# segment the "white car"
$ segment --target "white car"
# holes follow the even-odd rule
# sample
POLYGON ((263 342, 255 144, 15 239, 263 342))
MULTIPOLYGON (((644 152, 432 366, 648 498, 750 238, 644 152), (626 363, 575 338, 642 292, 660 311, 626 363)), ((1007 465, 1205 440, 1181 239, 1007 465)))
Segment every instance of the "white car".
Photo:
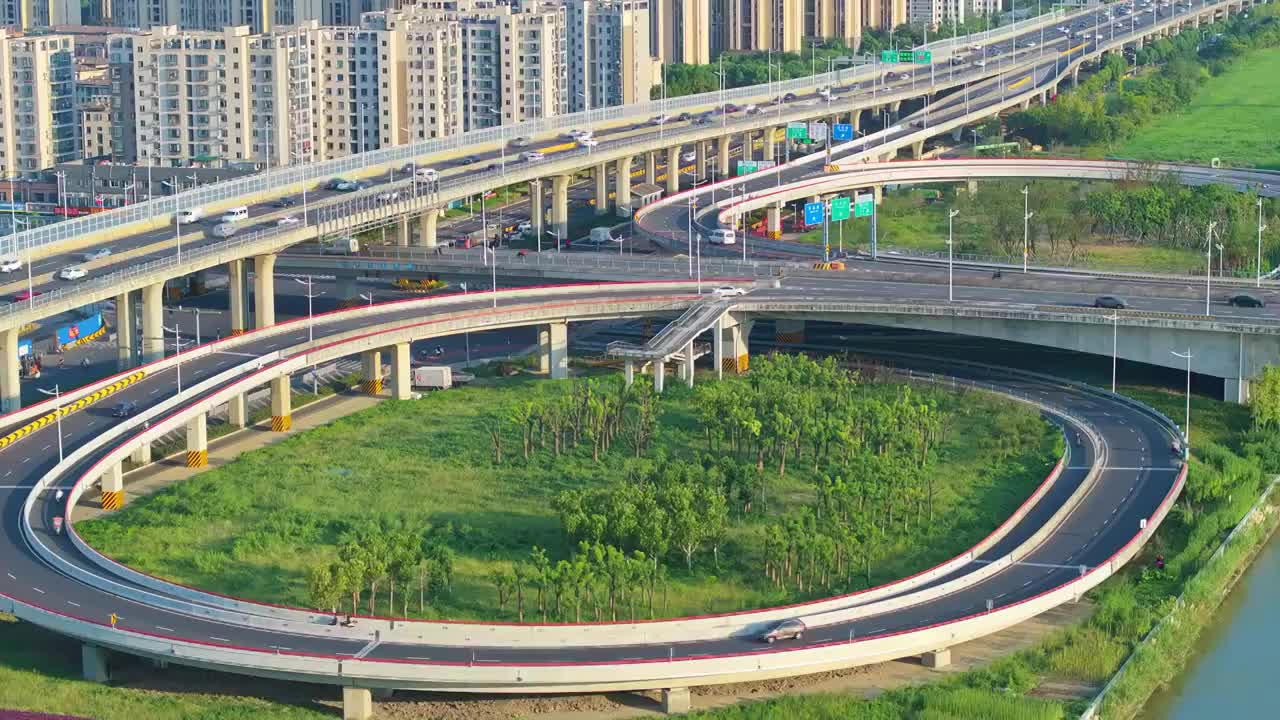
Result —
POLYGON ((567 133, 567 137, 574 140, 579 141, 593 137, 593 131, 589 129, 575 129, 567 133))
POLYGON ((543 160, 545 156, 541 152, 535 151, 528 151, 521 154, 522 159, 527 162, 537 162, 543 160))
POLYGON ((297 217, 289 215, 281 218, 277 220, 277 226, 294 226, 300 224, 300 220, 297 217))
POLYGON ((87 271, 80 267, 76 266, 62 268, 58 275, 60 279, 67 280, 76 280, 81 279, 87 276, 87 271))
POLYGON ((696 151, 688 151, 682 154, 681 158, 683 162, 696 162, 697 158, 697 154, 696 151))
POLYGON ((748 293, 745 289, 733 286, 719 286, 713 290, 713 294, 717 297, 730 297, 743 296, 748 293))
POLYGON ((378 194, 376 198, 378 202, 392 202, 398 200, 400 196, 399 191, 391 190, 378 194))
POLYGON ((578 138, 577 143, 582 146, 589 148, 597 147, 599 145, 599 141, 591 137, 578 138))
POLYGON ((662 125, 672 120, 667 114, 662 114, 655 117, 650 120, 650 124, 655 126, 662 125))
POLYGON ((108 248, 102 247, 87 252, 82 255, 82 259, 84 262, 88 262, 104 258, 110 256, 112 251, 108 248))
POLYGON ((18 257, 12 256, 0 258, 0 272, 6 273, 15 272, 22 268, 22 262, 18 257))

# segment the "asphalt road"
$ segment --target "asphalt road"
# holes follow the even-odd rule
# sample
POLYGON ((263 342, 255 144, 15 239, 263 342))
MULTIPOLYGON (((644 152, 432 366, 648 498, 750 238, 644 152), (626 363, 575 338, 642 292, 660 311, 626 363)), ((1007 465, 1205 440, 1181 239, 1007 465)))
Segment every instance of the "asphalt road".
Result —
MULTIPOLYGON (((1078 565, 1092 566, 1104 560, 1134 535, 1140 518, 1149 517, 1173 483, 1176 467, 1166 432, 1152 420, 1122 404, 1091 396, 1055 383, 1022 381, 997 374, 977 378, 1063 406, 1097 428, 1109 444, 1108 470, 1063 527, 1022 563, 967 589, 921 605, 859 621, 853 630, 862 638, 984 611, 989 600, 997 608, 1056 586, 1079 575, 1078 565)), ((360 641, 309 637, 209 621, 127 601, 54 572, 33 556, 21 535, 16 517, 30 485, 55 464, 56 439, 50 426, 0 451, 0 497, 8 520, 4 527, 5 550, 0 561, 0 591, 16 599, 100 622, 114 611, 122 628, 211 643, 334 655, 355 654, 366 644, 360 641)), ((419 644, 386 643, 376 646, 368 657, 436 661, 575 661, 700 655, 765 649, 751 637, 667 646, 571 647, 556 650, 496 647, 465 648, 419 644)), ((1091 457, 1077 444, 1074 459, 1053 490, 1013 532, 1024 537, 1080 482, 1091 457)), ((50 518, 61 511, 47 492, 36 505, 30 520, 40 539, 80 566, 89 567, 64 537, 49 534, 50 518)), ((72 448, 112 424, 107 404, 68 416, 63 423, 66 444, 72 448)), ((175 372, 164 370, 123 391, 118 398, 133 400, 146 409, 174 392, 175 372)), ((182 365, 183 380, 186 387, 244 360, 238 355, 215 353, 182 365)), ((305 342, 305 327, 294 332, 256 342, 235 352, 267 353, 305 342)), ((811 630, 800 645, 848 637, 851 627, 843 624, 811 630)), ((363 323, 344 320, 316 327, 318 338, 358 326, 363 323)), ((795 297, 797 291, 785 289, 753 292, 755 298, 795 297)), ((386 319, 412 320, 417 313, 397 310, 386 319)), ((64 479, 64 486, 94 460, 90 457, 64 479)), ((468 307, 487 308, 488 298, 479 298, 468 307)), ((517 303, 500 303, 500 311, 517 303)))

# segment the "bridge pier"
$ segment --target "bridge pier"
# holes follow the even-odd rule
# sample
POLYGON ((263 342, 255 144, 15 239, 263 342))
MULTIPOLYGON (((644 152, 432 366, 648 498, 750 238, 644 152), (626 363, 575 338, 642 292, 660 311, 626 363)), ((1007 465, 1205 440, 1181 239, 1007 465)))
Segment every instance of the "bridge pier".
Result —
MULTIPOLYGON (((922 158, 924 151, 924 140, 913 142, 911 149, 913 159, 918 160, 922 158)), ((1029 106, 1029 102, 1024 104, 1029 106)))
POLYGON ((665 360, 659 359, 654 359, 652 363, 653 380, 655 393, 661 395, 664 389, 665 371, 665 360))
POLYGON ((12 412, 21 408, 21 400, 20 371, 21 367, 18 354, 19 336, 19 328, 9 328, 0 331, 0 350, 3 366, 0 370, 0 412, 12 412))
POLYGON ((692 388, 694 384, 695 365, 694 350, 694 343, 690 341, 683 350, 683 358, 681 364, 681 372, 685 382, 688 387, 692 388))
POLYGON ((271 379, 270 387, 272 414, 272 420, 271 424, 273 432, 288 432, 291 428, 291 386, 289 376, 285 375, 271 379))
POLYGON ((191 468, 202 468, 208 466, 207 414, 201 413, 189 419, 187 423, 186 434, 187 445, 186 456, 186 467, 191 468))
POLYGON ((634 382, 635 368, 633 359, 627 358, 624 361, 624 383, 626 387, 630 387, 634 382))
POLYGON ((951 655, 949 647, 937 650, 926 652, 921 655, 921 662, 923 666, 935 669, 946 667, 951 664, 951 655))
POLYGON ((106 649, 85 642, 82 646, 82 674, 85 681, 102 684, 109 683, 109 667, 108 663, 109 653, 106 649))
POLYGON ((277 257, 274 253, 254 257, 254 267, 255 271, 254 282, 255 327, 262 328, 275 324, 274 301, 274 269, 277 257))
POLYGON ((765 128, 763 155, 763 159, 767 161, 776 161, 777 153, 777 132, 778 128, 772 126, 765 128))
POLYGON ((248 326, 247 317, 247 288, 245 263, 243 259, 230 260, 227 267, 230 324, 232 336, 243 334, 248 326))
POLYGON ((608 196, 608 175, 606 162, 596 165, 593 172, 595 183, 595 213, 597 216, 606 215, 610 209, 610 204, 608 196))
MULTIPOLYGON (((117 510, 123 507, 124 502, 123 479, 122 463, 116 462, 109 466, 102 475, 100 481, 101 496, 100 507, 105 510, 117 510)), ((148 444, 148 452, 150 448, 148 444)))
POLYGON ((634 160, 634 154, 616 160, 615 177, 615 193, 616 213, 618 217, 627 218, 631 217, 632 209, 631 186, 631 167, 634 160))
POLYGON ((409 217, 406 215, 400 217, 397 223, 397 245, 401 247, 408 247, 410 244, 410 230, 409 217))
POLYGON ((850 112, 850 123, 855 133, 855 134, 861 131, 861 125, 862 109, 855 109, 850 112))
POLYGON ((685 687, 667 688, 662 690, 661 701, 662 711, 667 714, 681 714, 688 713, 691 709, 691 698, 689 688, 685 687))
POLYGON ((549 375, 551 379, 566 379, 568 375, 567 323, 562 322, 548 324, 539 328, 540 371, 549 375))
POLYGON ((143 353, 143 362, 147 363, 162 359, 164 355, 164 335, 162 315, 163 282, 146 286, 142 289, 143 353))
POLYGON ((372 695, 369 689, 343 686, 343 720, 368 720, 373 717, 372 695))
POLYGON ((768 237, 775 240, 780 238, 781 234, 781 217, 782 203, 780 202, 766 209, 766 228, 768 237))
POLYGON ((552 178, 552 220, 558 244, 562 244, 569 239, 568 230, 569 213, 568 208, 568 191, 572 175, 557 175, 552 178))
POLYGON ((713 358, 718 379, 727 371, 736 374, 741 374, 747 371, 749 363, 747 342, 753 321, 738 321, 728 315, 723 315, 713 329, 713 358))
POLYGON ((438 245, 437 236, 437 229, 439 217, 439 212, 433 208, 426 211, 421 217, 419 231, 419 246, 427 248, 434 248, 438 245))
POLYGON ((696 167, 695 176, 695 180, 700 182, 706 177, 708 164, 708 147, 705 141, 700 140, 695 142, 695 163, 696 167))
POLYGON ((117 295, 115 300, 116 310, 116 329, 118 354, 117 361, 117 370, 122 371, 127 370, 134 366, 136 359, 136 343, 135 311, 131 292, 126 291, 117 295))
POLYGON ((246 397, 243 393, 232 397, 228 401, 228 421, 231 425, 242 428, 246 426, 248 422, 248 414, 246 397))
POLYGON ((361 354, 362 372, 361 390, 366 394, 376 396, 382 392, 382 374, 381 355, 380 350, 364 350, 361 354))
POLYGON ((681 164, 681 146, 676 146, 667 148, 666 168, 666 191, 669 196, 678 193, 680 188, 681 164))
POLYGON ((138 466, 148 464, 152 461, 151 442, 143 442, 131 453, 130 458, 131 462, 138 466))
POLYGON ((410 400, 411 386, 411 366, 410 343, 397 343, 390 348, 392 372, 392 398, 398 400, 410 400))
POLYGON ((544 230, 544 194, 542 188, 542 181, 540 178, 529 181, 530 220, 537 244, 540 249, 544 230))
POLYGON ((657 176, 657 169, 658 161, 656 152, 652 151, 645 152, 645 182, 649 184, 656 184, 657 176))
POLYGON ((726 178, 730 176, 731 172, 730 159, 731 142, 732 138, 729 134, 717 139, 717 175, 722 178, 726 178))
POLYGON ((805 342, 805 320, 799 320, 779 319, 775 321, 775 342, 779 344, 799 344, 805 342))

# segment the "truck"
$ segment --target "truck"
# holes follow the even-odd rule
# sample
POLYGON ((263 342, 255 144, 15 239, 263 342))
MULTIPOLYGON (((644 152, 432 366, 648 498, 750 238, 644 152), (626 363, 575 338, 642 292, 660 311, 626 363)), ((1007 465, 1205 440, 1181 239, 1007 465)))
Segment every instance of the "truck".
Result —
POLYGON ((327 238, 320 241, 321 254, 354 255, 360 253, 360 247, 358 239, 353 236, 336 238, 327 238))
POLYGON ((421 366, 412 369, 412 387, 435 389, 448 389, 453 385, 452 372, 450 366, 421 366))

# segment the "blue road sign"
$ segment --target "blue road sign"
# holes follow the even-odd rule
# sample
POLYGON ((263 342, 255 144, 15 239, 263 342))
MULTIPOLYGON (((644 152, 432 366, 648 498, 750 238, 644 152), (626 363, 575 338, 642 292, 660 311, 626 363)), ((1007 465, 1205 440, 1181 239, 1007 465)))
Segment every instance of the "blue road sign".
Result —
POLYGON ((838 123, 833 126, 832 136, 835 141, 848 141, 853 139, 853 129, 851 124, 845 123, 838 123))
POLYGON ((822 223, 824 218, 824 203, 820 202, 811 202, 804 205, 804 216, 805 224, 810 226, 822 223))

